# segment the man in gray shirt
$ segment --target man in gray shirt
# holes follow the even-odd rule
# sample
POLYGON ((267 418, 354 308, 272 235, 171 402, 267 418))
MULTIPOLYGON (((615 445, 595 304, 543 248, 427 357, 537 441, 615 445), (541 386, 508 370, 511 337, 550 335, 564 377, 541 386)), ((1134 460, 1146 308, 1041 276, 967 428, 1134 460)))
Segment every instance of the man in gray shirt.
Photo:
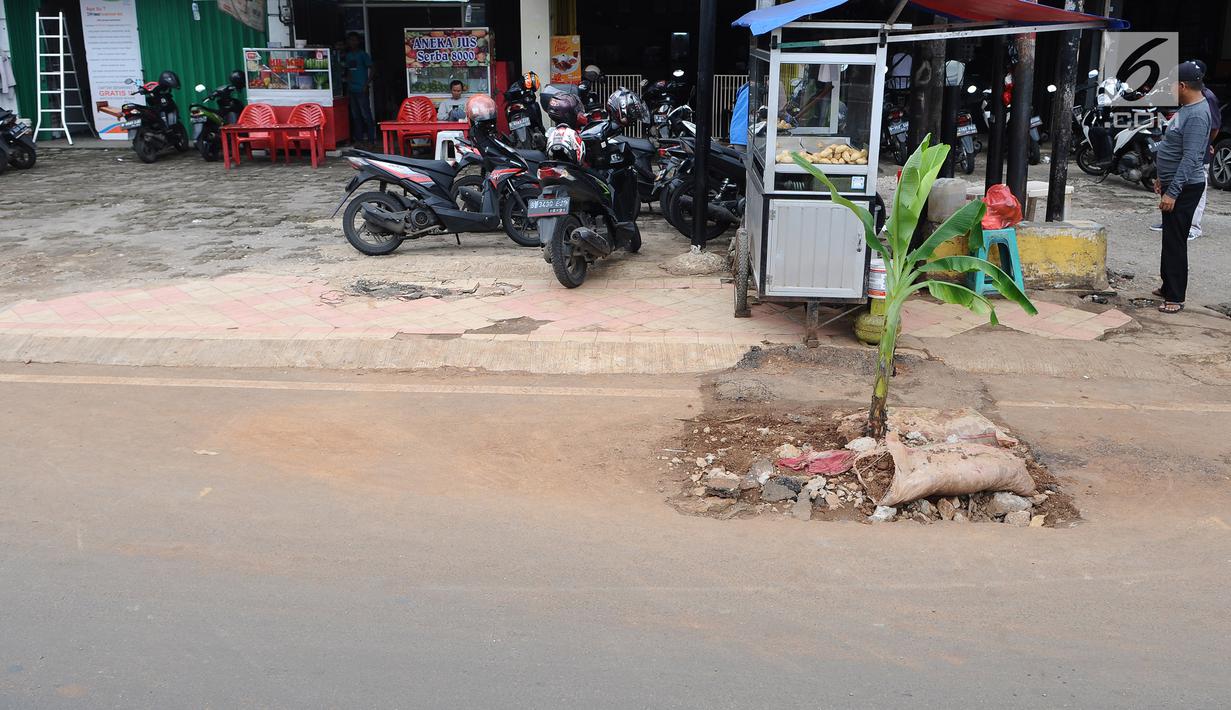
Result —
POLYGON ((1164 300, 1158 311, 1173 314, 1183 310, 1188 278, 1187 240, 1194 214, 1205 190, 1205 159, 1210 137, 1210 113, 1203 92, 1203 74, 1195 62, 1185 62, 1178 67, 1176 92, 1181 107, 1166 132, 1157 152, 1157 177, 1154 190, 1159 194, 1163 228, 1160 267, 1162 287, 1153 293, 1164 300))

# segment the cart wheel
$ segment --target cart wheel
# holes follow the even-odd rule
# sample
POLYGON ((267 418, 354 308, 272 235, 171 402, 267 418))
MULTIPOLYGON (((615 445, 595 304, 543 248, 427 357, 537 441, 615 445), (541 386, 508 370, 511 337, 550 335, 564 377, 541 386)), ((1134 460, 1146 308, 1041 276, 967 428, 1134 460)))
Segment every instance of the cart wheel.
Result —
POLYGON ((738 318, 747 318, 751 316, 748 301, 748 290, 750 286, 750 251, 749 236, 742 226, 736 231, 736 265, 734 287, 734 315, 738 318))

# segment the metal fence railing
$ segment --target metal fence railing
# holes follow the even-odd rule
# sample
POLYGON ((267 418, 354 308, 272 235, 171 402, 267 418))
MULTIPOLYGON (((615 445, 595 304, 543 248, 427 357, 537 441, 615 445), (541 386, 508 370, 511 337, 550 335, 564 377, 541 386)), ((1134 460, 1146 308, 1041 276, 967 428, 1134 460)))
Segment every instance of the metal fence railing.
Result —
POLYGON ((714 75, 713 88, 712 134, 716 138, 723 140, 729 140, 731 115, 738 90, 747 80, 747 75, 734 74, 714 75))

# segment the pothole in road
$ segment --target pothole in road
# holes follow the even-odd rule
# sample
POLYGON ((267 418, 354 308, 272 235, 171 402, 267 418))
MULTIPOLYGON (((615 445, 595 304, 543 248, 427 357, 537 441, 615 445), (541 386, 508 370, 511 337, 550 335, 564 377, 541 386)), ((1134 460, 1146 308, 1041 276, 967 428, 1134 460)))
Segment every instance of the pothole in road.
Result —
POLYGON ((879 522, 912 520, 924 524, 943 521, 1005 523, 1021 526, 1068 527, 1081 520, 1072 498, 1027 446, 970 409, 952 413, 910 407, 891 410, 891 428, 903 443, 892 455, 886 443, 860 437, 866 412, 820 408, 784 413, 744 402, 738 410, 705 413, 690 421, 676 443, 666 445, 658 463, 665 465, 670 504, 682 513, 725 519, 787 514, 803 520, 879 522), (992 490, 970 494, 909 496, 891 508, 877 504, 908 490, 927 490, 920 482, 961 479, 952 470, 964 467, 968 480, 976 467, 1018 471, 1019 480, 1033 483, 1033 496, 1019 485, 1017 492, 992 490), (907 473, 894 459, 911 462, 907 473), (895 476, 903 478, 894 491, 895 476))

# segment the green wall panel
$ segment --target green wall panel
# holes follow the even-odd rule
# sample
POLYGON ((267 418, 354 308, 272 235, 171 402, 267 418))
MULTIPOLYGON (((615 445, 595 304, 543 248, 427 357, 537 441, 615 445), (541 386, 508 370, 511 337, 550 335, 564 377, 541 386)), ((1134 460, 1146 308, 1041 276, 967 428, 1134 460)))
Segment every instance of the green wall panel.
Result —
POLYGON ((141 56, 145 81, 155 80, 163 70, 171 69, 179 76, 182 88, 173 95, 186 123, 188 105, 195 100, 194 85, 200 83, 211 89, 224 83, 231 71, 242 68, 242 47, 265 47, 265 33, 256 31, 219 10, 215 0, 202 0, 198 2, 200 20, 194 19, 191 0, 136 0, 141 47, 141 56))

